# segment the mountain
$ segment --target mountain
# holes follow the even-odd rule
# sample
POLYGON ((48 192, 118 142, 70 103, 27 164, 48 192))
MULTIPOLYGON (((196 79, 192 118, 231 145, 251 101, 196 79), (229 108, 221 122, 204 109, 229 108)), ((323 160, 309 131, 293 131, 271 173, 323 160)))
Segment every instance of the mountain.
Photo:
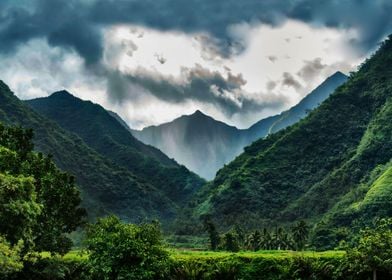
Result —
POLYGON ((171 122, 156 126, 152 126, 145 128, 141 131, 133 131, 134 136, 143 142, 159 148, 167 154, 205 178, 210 179, 214 177, 217 170, 232 159, 241 152, 242 146, 238 143, 242 140, 241 130, 216 120, 204 114, 200 111, 197 111, 193 114, 180 117, 171 122))
POLYGON ((127 130, 132 133, 132 130, 124 120, 115 112, 108 110, 106 111, 113 117, 127 130))
POLYGON ((46 154, 51 154, 58 167, 75 175, 77 182, 82 194, 83 204, 87 209, 91 218, 113 213, 128 221, 138 221, 148 218, 158 218, 165 221, 174 218, 178 210, 179 206, 160 189, 140 178, 125 168, 103 156, 89 146, 77 135, 62 128, 54 122, 46 118, 18 99, 4 83, 0 81, 0 121, 6 124, 11 124, 33 129, 35 149, 46 154))
POLYGON ((84 101, 64 91, 54 93, 48 97, 34 99, 25 102, 36 111, 55 122, 64 129, 77 135, 90 147, 102 156, 110 160, 133 174, 140 180, 154 187, 164 194, 171 201, 180 206, 186 203, 190 196, 204 184, 204 181, 198 176, 168 157, 159 150, 151 146, 145 145, 134 137, 123 123, 102 107, 89 101, 84 101))
POLYGON ((140 131, 134 130, 132 132, 136 138, 147 144, 157 147, 171 157, 206 179, 213 179, 217 171, 233 159, 242 152, 244 147, 272 132, 274 132, 293 124, 306 116, 308 112, 316 107, 324 100, 339 86, 346 81, 347 77, 339 71, 326 80, 318 87, 307 96, 298 104, 290 109, 280 114, 259 121, 248 129, 241 130, 214 119, 198 111, 191 115, 179 117, 171 122, 155 126, 147 127, 140 131))
POLYGON ((317 107, 334 92, 334 90, 347 81, 348 77, 339 71, 329 77, 322 83, 300 101, 299 103, 288 110, 276 115, 269 117, 258 122, 251 126, 247 131, 248 144, 271 133, 276 132, 289 126, 294 124, 304 117, 312 110, 317 107))
POLYGON ((390 170, 392 155, 392 73, 392 35, 370 59, 325 101, 305 118, 294 125, 255 142, 231 163, 218 171, 216 178, 203 189, 197 201, 199 205, 195 210, 197 215, 210 214, 215 221, 225 228, 237 223, 250 228, 266 226, 287 225, 304 218, 314 226, 313 244, 317 244, 318 248, 334 246, 360 224, 369 223, 372 218, 391 214, 392 207, 391 192, 390 177, 390 170))

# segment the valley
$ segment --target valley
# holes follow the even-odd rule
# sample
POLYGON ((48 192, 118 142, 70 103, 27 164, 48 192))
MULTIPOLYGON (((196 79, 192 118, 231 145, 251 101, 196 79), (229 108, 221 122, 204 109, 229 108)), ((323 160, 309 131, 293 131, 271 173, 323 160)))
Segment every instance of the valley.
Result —
POLYGON ((390 280, 392 276, 392 35, 392 5, 386 1, 218 1, 62 0, 10 1, 0 1, 0 280, 283 280, 390 280))

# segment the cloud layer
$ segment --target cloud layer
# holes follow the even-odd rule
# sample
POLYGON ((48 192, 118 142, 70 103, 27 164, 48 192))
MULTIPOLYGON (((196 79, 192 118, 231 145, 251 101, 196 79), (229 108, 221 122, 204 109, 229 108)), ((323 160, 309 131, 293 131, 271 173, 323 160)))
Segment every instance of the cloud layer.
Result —
POLYGON ((219 46, 222 53, 228 55, 242 49, 235 45, 242 42, 237 42, 228 32, 228 26, 242 22, 255 23, 265 23, 275 26, 279 25, 288 18, 295 19, 313 24, 346 29, 354 28, 361 34, 353 44, 365 51, 371 48, 392 29, 392 2, 388 0, 356 0, 346 1, 328 0, 318 1, 304 0, 286 1, 264 0, 230 0, 220 1, 198 0, 135 0, 55 0, 25 0, 19 1, 3 0, 0 18, 1 22, 0 37, 2 51, 12 51, 16 46, 33 38, 46 38, 51 45, 74 48, 88 63, 95 63, 102 57, 103 45, 100 29, 104 26, 116 24, 131 24, 142 25, 161 30, 180 30, 186 32, 206 32, 219 40, 215 42, 219 46))
POLYGON ((133 125, 142 126, 169 120, 174 114, 189 113, 192 109, 200 108, 216 117, 240 126, 246 126, 259 118, 286 108, 295 103, 323 79, 337 70, 350 71, 356 63, 376 47, 378 42, 392 30, 392 3, 388 0, 351 0, 346 1, 328 0, 317 1, 305 0, 282 1, 270 0, 218 0, 158 0, 1 0, 0 5, 0 53, 2 78, 10 82, 20 96, 27 98, 48 94, 53 91, 66 87, 82 97, 93 100, 118 111, 133 125), (150 118, 159 106, 165 117, 158 120, 150 118))

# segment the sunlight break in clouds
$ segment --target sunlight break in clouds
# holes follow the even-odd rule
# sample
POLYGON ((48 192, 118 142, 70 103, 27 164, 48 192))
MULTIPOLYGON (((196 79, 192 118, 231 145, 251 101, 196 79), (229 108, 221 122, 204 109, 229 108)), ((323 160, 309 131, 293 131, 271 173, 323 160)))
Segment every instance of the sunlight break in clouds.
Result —
POLYGON ((57 90, 65 88, 80 98, 91 100, 119 113, 134 129, 169 121, 183 114, 189 114, 198 109, 218 119, 240 127, 246 127, 264 117, 281 111, 295 104, 307 93, 328 76, 339 70, 345 72, 352 70, 363 59, 350 44, 350 40, 355 39, 357 35, 354 29, 346 31, 323 27, 317 28, 298 21, 290 20, 275 28, 265 24, 251 24, 244 23, 230 26, 228 32, 235 43, 234 48, 240 47, 241 51, 229 57, 221 55, 212 38, 206 33, 185 33, 177 31, 160 31, 138 26, 121 25, 104 29, 104 55, 102 61, 98 66, 86 68, 83 61, 75 51, 50 46, 43 40, 34 40, 20 47, 14 55, 2 58, 2 78, 24 99, 47 95, 57 90))
MULTIPOLYGON (((182 85, 190 82, 184 74, 184 69, 194 69, 201 65, 210 71, 218 71, 227 81, 230 77, 240 77, 244 80, 240 87, 231 91, 225 90, 218 92, 216 84, 211 85, 211 94, 230 100, 238 106, 238 111, 229 116, 217 108, 193 98, 192 92, 188 92, 189 96, 182 98, 188 102, 163 106, 159 100, 151 100, 152 96, 157 95, 147 90, 142 96, 137 92, 130 90, 126 99, 132 100, 124 111, 132 112, 132 118, 128 112, 128 121, 132 124, 138 115, 140 119, 136 123, 147 125, 149 119, 154 124, 171 120, 173 115, 188 114, 197 107, 207 113, 227 122, 241 127, 245 127, 267 115, 278 112, 295 104, 306 94, 330 75, 339 70, 345 72, 352 71, 362 58, 348 43, 357 36, 355 30, 343 31, 322 27, 315 28, 300 22, 291 20, 278 27, 271 27, 267 25, 256 25, 242 24, 231 26, 228 33, 246 48, 241 54, 228 58, 220 56, 217 50, 205 44, 206 34, 186 34, 178 32, 161 32, 140 27, 118 26, 105 31, 105 45, 104 60, 108 67, 118 70, 125 74, 141 76, 155 80, 168 80, 172 83, 182 85), (241 101, 244 97, 261 104, 275 98, 281 99, 278 107, 269 106, 251 111, 242 110, 241 101), (151 95, 148 106, 139 107, 138 100, 142 104, 147 95, 151 95), (164 58, 164 64, 157 58, 164 58), (155 114, 160 116, 151 118, 155 114), (142 121, 144 115, 146 122, 142 121)), ((109 96, 117 93, 108 92, 109 96)))

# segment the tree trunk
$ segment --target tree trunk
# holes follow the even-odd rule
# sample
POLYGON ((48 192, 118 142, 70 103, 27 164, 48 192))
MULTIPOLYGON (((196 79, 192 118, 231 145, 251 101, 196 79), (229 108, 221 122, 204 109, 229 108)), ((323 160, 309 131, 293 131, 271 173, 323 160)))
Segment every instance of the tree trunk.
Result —
POLYGON ((377 272, 375 268, 373 271, 373 280, 377 280, 377 272))

